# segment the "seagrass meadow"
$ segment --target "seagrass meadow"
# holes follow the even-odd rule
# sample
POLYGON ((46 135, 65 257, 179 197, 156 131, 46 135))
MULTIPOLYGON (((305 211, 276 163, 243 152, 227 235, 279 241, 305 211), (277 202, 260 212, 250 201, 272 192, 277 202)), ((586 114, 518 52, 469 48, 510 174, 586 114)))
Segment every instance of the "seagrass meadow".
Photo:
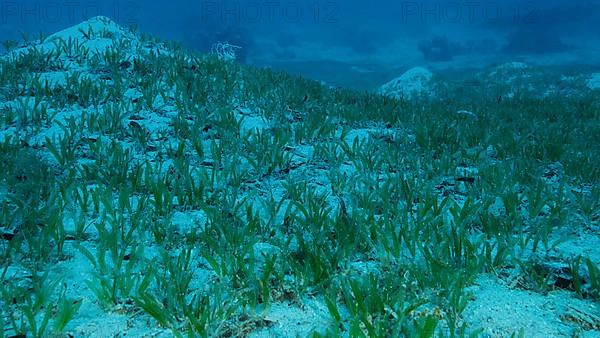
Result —
POLYGON ((0 61, 0 337, 535 337, 597 337, 600 333, 600 92, 585 87, 582 74, 563 75, 532 67, 519 83, 501 81, 491 96, 486 81, 503 76, 499 68, 463 76, 438 75, 435 92, 407 97, 391 97, 372 92, 330 87, 323 83, 267 69, 254 68, 212 55, 190 53, 176 45, 121 27, 102 16, 55 34, 8 46, 0 61))

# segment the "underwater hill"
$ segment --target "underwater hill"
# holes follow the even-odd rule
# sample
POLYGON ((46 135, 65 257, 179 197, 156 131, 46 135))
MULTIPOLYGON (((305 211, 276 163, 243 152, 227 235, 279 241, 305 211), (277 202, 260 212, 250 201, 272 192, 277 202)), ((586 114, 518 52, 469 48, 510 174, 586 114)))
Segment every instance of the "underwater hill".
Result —
POLYGON ((516 62, 493 66, 476 72, 434 74, 422 67, 413 68, 372 92, 336 88, 317 81, 235 63, 235 51, 222 44, 211 54, 192 54, 179 47, 119 26, 105 17, 96 17, 64 31, 11 47, 0 59, 0 272, 1 333, 8 337, 107 337, 116 335, 166 337, 466 337, 594 337, 600 335, 600 144, 600 75, 573 70, 553 71, 516 62))

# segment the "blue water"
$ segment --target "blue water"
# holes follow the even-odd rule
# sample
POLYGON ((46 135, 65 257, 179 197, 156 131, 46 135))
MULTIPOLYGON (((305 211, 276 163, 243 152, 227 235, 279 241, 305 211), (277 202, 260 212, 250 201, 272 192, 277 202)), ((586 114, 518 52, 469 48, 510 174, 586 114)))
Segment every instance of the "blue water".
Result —
POLYGON ((103 0, 67 2, 47 1, 3 1, 0 5, 0 40, 24 38, 22 32, 29 34, 40 31, 51 33, 70 26, 97 15, 106 15, 121 25, 138 27, 139 31, 179 41, 188 49, 207 51, 217 42, 228 42, 241 47, 237 56, 239 62, 282 69, 338 85, 371 88, 399 75, 402 71, 415 66, 424 66, 435 69, 461 69, 467 67, 482 67, 514 60, 547 65, 595 65, 600 59, 600 2, 588 0, 561 1, 557 0, 533 1, 516 0, 474 1, 329 1, 325 0, 239 1, 199 1, 183 0, 161 1, 125 1, 103 0))

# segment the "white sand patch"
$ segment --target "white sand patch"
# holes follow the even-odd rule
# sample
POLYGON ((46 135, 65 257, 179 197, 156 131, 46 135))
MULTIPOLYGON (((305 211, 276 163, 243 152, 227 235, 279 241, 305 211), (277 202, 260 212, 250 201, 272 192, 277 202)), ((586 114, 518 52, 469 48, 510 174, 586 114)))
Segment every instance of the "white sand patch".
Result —
POLYGON ((397 98, 408 98, 429 92, 431 88, 432 73, 424 67, 413 67, 399 77, 383 85, 379 90, 380 93, 386 95, 397 98))
POLYGON ((587 81, 586 83, 588 88, 592 89, 593 90, 600 89, 600 73, 595 73, 591 75, 591 76, 587 81))
MULTIPOLYGON (((474 298, 467 307, 463 315, 469 326, 484 328, 484 334, 489 337, 506 337, 523 332, 525 337, 537 337, 541 338, 574 336, 573 322, 585 315, 598 319, 600 315, 600 309, 597 304, 583 301, 574 297, 572 293, 564 291, 554 291, 544 295, 529 291, 509 288, 496 278, 488 275, 481 275, 473 286, 466 289, 473 293, 474 298)), ((598 331, 581 332, 581 337, 597 337, 598 331)))

